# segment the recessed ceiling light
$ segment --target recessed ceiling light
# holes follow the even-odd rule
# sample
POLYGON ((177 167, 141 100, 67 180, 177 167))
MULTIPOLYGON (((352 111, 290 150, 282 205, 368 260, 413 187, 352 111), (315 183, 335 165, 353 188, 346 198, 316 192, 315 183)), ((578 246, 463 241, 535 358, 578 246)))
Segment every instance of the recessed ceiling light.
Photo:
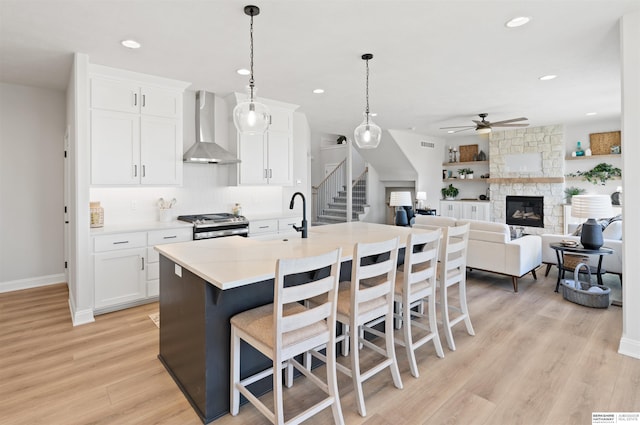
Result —
POLYGON ((250 71, 247 69, 241 68, 241 69, 236 70, 237 74, 244 76, 250 75, 250 71))
POLYGON ((371 117, 376 117, 378 114, 374 112, 373 112, 371 113, 370 114, 371 117))
POLYGON ((318 88, 319 89, 314 89, 313 92, 315 94, 320 94, 324 93, 324 89, 318 88))
POLYGON ((138 42, 134 40, 129 39, 127 40, 123 40, 121 43, 123 46, 132 49, 137 49, 141 47, 141 44, 138 42))
POLYGON ((543 81, 547 81, 552 80, 558 77, 556 76, 558 75, 548 74, 550 75, 546 75, 539 77, 539 80, 543 81))
POLYGON ((448 134, 452 134, 456 131, 452 130, 448 130, 447 132, 448 134))
POLYGON ((505 23, 505 26, 509 28, 513 28, 522 26, 526 24, 530 21, 530 18, 525 16, 519 16, 521 17, 516 17, 511 19, 505 23))
POLYGON ((597 115, 597 112, 589 112, 584 115, 588 116, 592 116, 597 115))

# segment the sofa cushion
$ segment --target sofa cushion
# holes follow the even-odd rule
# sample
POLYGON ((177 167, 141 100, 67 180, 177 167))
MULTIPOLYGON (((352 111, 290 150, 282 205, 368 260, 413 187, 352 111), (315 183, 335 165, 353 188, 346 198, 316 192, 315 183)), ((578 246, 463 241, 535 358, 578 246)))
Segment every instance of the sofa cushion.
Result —
POLYGON ((475 220, 458 220, 457 225, 459 226, 468 223, 470 224, 470 238, 474 238, 484 240, 503 243, 509 242, 511 239, 509 226, 503 223, 499 223, 487 221, 475 220), (488 233, 494 233, 490 237, 488 233))
POLYGON ((622 221, 618 220, 610 223, 603 231, 603 238, 606 239, 618 240, 622 240, 622 221))
POLYGON ((454 218, 442 216, 420 215, 415 216, 415 224, 442 227, 452 227, 456 226, 457 220, 454 218))

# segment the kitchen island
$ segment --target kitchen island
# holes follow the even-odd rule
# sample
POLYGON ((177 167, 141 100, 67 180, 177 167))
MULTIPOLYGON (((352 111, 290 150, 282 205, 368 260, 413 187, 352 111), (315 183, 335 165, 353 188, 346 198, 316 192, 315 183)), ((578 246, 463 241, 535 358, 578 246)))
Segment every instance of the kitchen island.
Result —
MULTIPOLYGON (((373 242, 398 237, 403 248, 410 231, 423 232, 428 231, 373 223, 351 222, 309 228, 309 238, 303 239, 296 235, 265 240, 254 240, 237 236, 163 245, 154 247, 160 254, 160 337, 159 358, 203 421, 208 423, 229 412, 229 372, 230 318, 237 313, 272 302, 276 259, 312 256, 342 247, 341 281, 349 279, 354 244, 358 242, 373 242)), ((242 378, 270 366, 270 361, 248 345, 242 343, 242 378)), ((255 392, 267 392, 270 388, 270 381, 256 383, 255 392)))

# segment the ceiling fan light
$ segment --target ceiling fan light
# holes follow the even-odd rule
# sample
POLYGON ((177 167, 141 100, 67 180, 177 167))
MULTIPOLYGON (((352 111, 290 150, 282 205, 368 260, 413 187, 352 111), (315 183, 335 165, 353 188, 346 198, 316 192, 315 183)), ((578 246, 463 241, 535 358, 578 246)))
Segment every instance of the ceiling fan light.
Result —
POLYGON ((479 134, 486 134, 491 133, 491 128, 489 127, 482 127, 484 128, 480 128, 476 129, 476 133, 479 134))

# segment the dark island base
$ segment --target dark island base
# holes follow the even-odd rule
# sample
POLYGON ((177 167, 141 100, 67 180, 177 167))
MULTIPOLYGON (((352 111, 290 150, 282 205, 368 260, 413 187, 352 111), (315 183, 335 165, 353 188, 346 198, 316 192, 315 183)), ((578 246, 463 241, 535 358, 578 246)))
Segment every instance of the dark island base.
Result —
MULTIPOLYGON (((229 388, 230 374, 230 318, 238 313, 273 302, 273 278, 241 287, 222 291, 186 269, 181 268, 181 277, 176 274, 176 264, 161 254, 160 259, 160 291, 159 300, 161 320, 158 357, 201 419, 206 424, 228 413, 230 400, 229 388)), ((241 350, 241 379, 270 367, 272 361, 242 341, 241 350)), ((271 391, 271 380, 265 379, 253 384, 251 388, 256 396, 271 391)), ((350 280, 351 261, 341 263, 340 281, 350 280)), ((285 282, 287 286, 309 281, 309 275, 289 276, 285 282)), ((404 249, 399 252, 399 264, 403 263, 404 249)), ((315 272, 328 275, 328 269, 315 272)), ((240 403, 246 403, 243 396, 240 403)))

